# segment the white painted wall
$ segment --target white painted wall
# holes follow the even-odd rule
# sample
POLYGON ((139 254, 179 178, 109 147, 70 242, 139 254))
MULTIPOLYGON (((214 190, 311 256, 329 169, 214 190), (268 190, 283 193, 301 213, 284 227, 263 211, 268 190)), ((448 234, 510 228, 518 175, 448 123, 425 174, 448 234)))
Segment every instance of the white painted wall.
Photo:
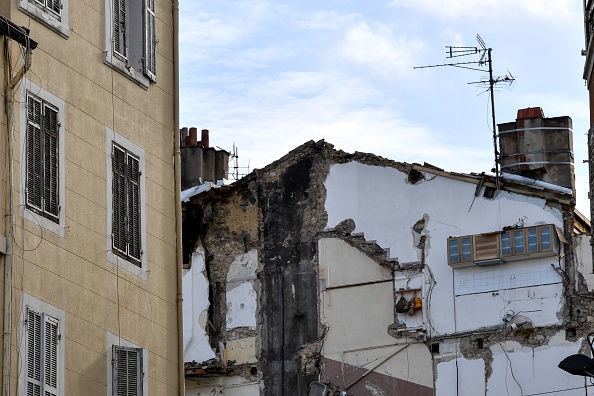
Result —
MULTIPOLYGON (((328 328, 324 340, 322 354, 325 359, 329 359, 349 365, 371 369, 375 372, 429 387, 433 387, 432 360, 427 348, 423 343, 409 342, 405 339, 397 340, 388 334, 388 327, 394 323, 394 285, 391 278, 391 271, 383 267, 356 248, 337 238, 323 238, 318 241, 320 288, 320 308, 321 322, 328 328)), ((422 317, 422 312, 417 312, 414 317, 407 316, 408 320, 422 317)), ((335 385, 346 386, 341 383, 332 383, 335 385)), ((413 281, 409 286, 418 286, 413 281)))
POLYGON ((184 348, 184 362, 190 362, 195 361, 200 363, 215 357, 215 354, 210 347, 206 329, 208 318, 209 296, 209 289, 208 280, 206 276, 205 261, 205 252, 202 247, 198 247, 191 256, 191 268, 184 276, 182 280, 182 290, 184 298, 183 305, 183 326, 184 348))
POLYGON ((527 265, 536 267, 538 272, 521 278, 520 294, 536 293, 537 297, 522 300, 521 310, 537 312, 524 313, 529 319, 542 325, 558 323, 557 313, 561 306, 560 277, 549 265, 557 259, 549 257, 509 263, 496 267, 453 269, 447 264, 447 238, 496 231, 515 224, 522 218, 526 227, 538 224, 554 224, 562 228, 562 214, 557 210, 546 206, 543 199, 502 192, 495 199, 475 198, 475 184, 429 174, 425 174, 426 180, 416 185, 409 185, 406 174, 393 168, 366 165, 355 162, 332 165, 325 184, 327 191, 326 208, 328 215, 327 228, 333 228, 345 219, 353 219, 356 224, 355 232, 363 232, 367 240, 374 240, 402 263, 419 261, 420 251, 416 246, 419 236, 411 228, 423 217, 426 221, 425 233, 427 241, 426 263, 434 277, 435 284, 426 272, 425 288, 432 284, 430 300, 425 300, 432 325, 427 327, 428 335, 442 335, 466 329, 495 325, 500 314, 505 314, 518 294, 503 292, 510 283, 508 277, 523 274, 527 265), (482 286, 480 279, 472 297, 459 296, 454 302, 458 282, 466 275, 479 276, 500 277, 502 287, 482 286), (494 292, 499 294, 497 299, 492 296, 494 292), (540 273, 547 276, 541 281, 540 273))
POLYGON ((239 327, 243 327, 256 328, 257 295, 253 284, 256 279, 256 272, 258 264, 258 251, 254 249, 235 258, 230 267, 227 275, 226 294, 227 307, 226 320, 226 329, 228 330, 239 327))
POLYGON ((556 366, 566 357, 578 353, 582 341, 572 342, 565 341, 564 332, 560 332, 548 345, 536 348, 522 347, 518 343, 509 341, 505 343, 498 344, 491 348, 493 355, 493 373, 487 383, 488 395, 518 395, 530 395, 544 392, 559 391, 553 394, 572 395, 584 395, 584 378, 568 374, 556 366), (572 390, 566 389, 579 388, 572 390))
POLYGON ((576 279, 576 281, 584 280, 588 292, 592 292, 594 289, 594 269, 592 263, 592 247, 590 244, 591 236, 585 235, 580 235, 575 238, 576 242, 575 247, 575 251, 576 265, 579 273, 582 277, 582 279, 576 279))
POLYGON ((200 378, 195 381, 186 378, 186 396, 258 396, 260 395, 258 382, 250 382, 238 376, 234 376, 230 377, 200 378))
POLYGON ((578 353, 582 340, 571 342, 566 341, 563 330, 552 338, 549 345, 534 348, 523 347, 516 342, 510 341, 502 342, 491 347, 493 362, 491 363, 492 371, 487 379, 485 368, 485 363, 483 359, 466 359, 459 352, 456 356, 455 350, 458 344, 449 344, 454 349, 446 354, 436 356, 437 359, 447 359, 437 364, 436 373, 436 396, 448 396, 458 394, 462 396, 485 395, 508 395, 513 396, 542 394, 549 391, 554 394, 573 395, 584 395, 584 378, 568 374, 557 367, 560 361, 573 354, 578 353))

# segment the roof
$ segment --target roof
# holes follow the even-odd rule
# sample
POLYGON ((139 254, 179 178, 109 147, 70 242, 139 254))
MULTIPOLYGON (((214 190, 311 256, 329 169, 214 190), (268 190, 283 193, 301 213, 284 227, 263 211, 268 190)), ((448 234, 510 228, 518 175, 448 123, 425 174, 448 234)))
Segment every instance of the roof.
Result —
MULTIPOLYGON (((257 179, 261 175, 280 167, 285 167, 288 162, 293 162, 301 158, 321 153, 333 163, 344 163, 354 161, 370 165, 389 167, 393 167, 403 172, 414 170, 483 186, 497 188, 497 179, 495 175, 484 173, 462 173, 447 171, 428 163, 423 164, 400 162, 385 158, 374 154, 361 152, 349 153, 335 149, 333 145, 323 140, 316 142, 312 140, 297 147, 279 159, 267 165, 261 169, 255 169, 248 175, 226 187, 236 187, 257 179)), ((545 182, 509 173, 502 173, 498 179, 500 188, 509 192, 540 197, 540 198, 553 200, 563 204, 574 204, 574 197, 571 189, 545 182)), ((210 190, 213 186, 203 187, 200 186, 185 190, 182 194, 182 202, 189 202, 192 197, 210 190)))

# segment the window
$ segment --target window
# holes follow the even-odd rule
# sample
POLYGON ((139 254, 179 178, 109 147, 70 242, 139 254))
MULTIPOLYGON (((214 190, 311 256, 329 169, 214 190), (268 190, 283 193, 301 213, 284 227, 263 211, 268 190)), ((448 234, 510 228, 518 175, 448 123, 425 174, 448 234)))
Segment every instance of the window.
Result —
POLYGON ((146 226, 145 201, 144 150, 118 134, 107 128, 106 158, 108 166, 107 185, 108 195, 107 199, 108 217, 107 225, 108 245, 108 260, 119 265, 132 272, 146 278, 146 226))
POLYGON ((64 394, 64 345, 62 332, 65 327, 65 316, 64 311, 23 293, 22 298, 25 307, 22 324, 21 350, 20 357, 22 370, 19 375, 19 384, 22 394, 34 396, 60 396, 64 394))
POLYGON ((109 384, 107 392, 107 396, 148 396, 148 351, 112 333, 107 333, 107 383, 109 384))
POLYGON ((449 263, 454 263, 471 262, 473 259, 472 253, 473 247, 472 240, 472 236, 465 236, 467 237, 451 238, 448 241, 449 263))
POLYGON ((138 348, 113 345, 112 358, 113 396, 142 396, 142 382, 143 377, 142 366, 142 349, 138 348))
POLYGON ((22 101, 20 106, 21 118, 21 127, 20 142, 22 150, 21 158, 21 214, 27 219, 63 237, 65 225, 65 218, 63 201, 65 192, 64 175, 64 102, 58 98, 27 80, 24 80, 21 97, 22 101))
POLYGON ((139 160, 136 156, 120 146, 114 143, 112 147, 112 163, 113 181, 112 200, 113 204, 112 208, 112 229, 113 251, 120 256, 140 266, 141 253, 140 232, 140 181, 139 160))
POLYGON ((105 62, 111 65, 146 88, 149 86, 149 80, 156 81, 156 29, 155 0, 105 0, 106 30, 106 55, 105 62))
POLYGON ((58 347, 59 329, 59 322, 57 319, 27 307, 27 363, 26 367, 27 375, 27 395, 43 395, 48 396, 57 394, 58 347))
POLYGON ((502 257, 506 261, 518 260, 523 258, 555 255, 559 252, 558 239, 552 237, 553 229, 565 243, 560 230, 551 224, 525 228, 511 229, 501 232, 460 237, 449 237, 448 242, 448 263, 456 268, 474 265, 492 265, 498 263, 502 257))
POLYGON ((68 25, 68 0, 18 0, 19 5, 19 9, 26 13, 60 34, 66 38, 68 38, 70 33, 68 25))
POLYGON ((59 130, 58 109, 47 102, 29 93, 27 93, 27 111, 26 162, 27 171, 26 176, 26 204, 29 209, 57 223, 60 208, 59 204, 58 185, 59 174, 58 167, 58 134, 59 130))

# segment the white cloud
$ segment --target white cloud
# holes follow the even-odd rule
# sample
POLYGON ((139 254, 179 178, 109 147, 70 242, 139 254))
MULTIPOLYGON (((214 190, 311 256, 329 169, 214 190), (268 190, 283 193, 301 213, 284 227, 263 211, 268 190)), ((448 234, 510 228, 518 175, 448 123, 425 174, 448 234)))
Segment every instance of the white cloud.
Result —
POLYGON ((250 159, 250 168, 263 167, 306 141, 323 139, 348 152, 360 151, 369 152, 399 161, 422 162, 426 161, 449 170, 466 171, 487 171, 491 168, 490 149, 465 148, 459 141, 447 141, 420 124, 413 123, 397 111, 389 98, 362 79, 334 73, 312 72, 293 72, 241 83, 234 81, 228 83, 236 87, 240 84, 239 95, 227 92, 227 82, 221 81, 209 89, 184 93, 181 99, 183 119, 191 123, 184 125, 211 129, 211 143, 229 150, 234 142, 239 147, 240 165, 245 166, 250 159), (197 114, 201 124, 195 124, 197 114))
POLYGON ((340 48, 340 52, 343 57, 351 61, 368 67, 377 73, 386 76, 393 76, 394 74, 402 76, 412 71, 417 54, 424 48, 423 42, 416 40, 411 40, 404 37, 396 37, 390 28, 383 24, 379 23, 372 24, 361 22, 347 30, 345 34, 345 39, 340 48))
POLYGON ((296 17, 298 26, 299 26, 305 29, 318 30, 334 30, 341 29, 360 20, 361 16, 354 14, 341 14, 334 11, 316 11, 306 14, 301 14, 296 17))
POLYGON ((442 18, 471 19, 483 18, 492 20, 499 19, 502 23, 506 23, 511 19, 517 20, 519 18, 525 19, 532 18, 555 23, 563 23, 569 21, 575 21, 576 13, 582 12, 577 1, 570 0, 454 0, 391 0, 391 6, 415 9, 442 18))

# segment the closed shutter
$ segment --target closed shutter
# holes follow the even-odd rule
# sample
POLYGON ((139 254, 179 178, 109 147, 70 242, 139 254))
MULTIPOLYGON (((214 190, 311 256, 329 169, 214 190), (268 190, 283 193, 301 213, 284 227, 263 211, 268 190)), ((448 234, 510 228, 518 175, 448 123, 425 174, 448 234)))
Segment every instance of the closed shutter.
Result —
POLYGON ((42 339, 41 335, 42 329, 42 314, 28 308, 27 313, 27 396, 42 396, 42 387, 41 376, 42 372, 41 351, 42 350, 41 343, 42 339))
POLYGON ((155 4, 155 0, 145 0, 145 37, 144 72, 151 80, 156 81, 156 27, 155 4))
POLYGON ((58 352, 59 330, 58 321, 55 319, 45 315, 45 338, 44 336, 45 343, 44 348, 45 352, 44 367, 45 365, 44 388, 44 396, 57 396, 58 394, 57 390, 58 378, 58 352))
POLYGON ((114 250, 124 255, 127 255, 127 228, 126 226, 128 222, 126 214, 127 210, 126 206, 126 152, 118 146, 113 145, 112 161, 113 181, 112 191, 113 195, 112 199, 113 203, 112 223, 113 225, 112 233, 113 245, 114 250))
POLYGON ((61 4, 61 0, 47 0, 47 9, 59 17, 61 14, 62 5, 61 4))
POLYGON ((43 150, 44 158, 44 203, 44 212, 51 216, 57 218, 59 214, 58 175, 58 131, 59 127, 58 120, 58 110, 48 105, 44 105, 44 146, 43 150))
POLYGON ((26 144, 27 156, 27 178, 26 197, 28 205, 40 211, 42 210, 42 141, 41 131, 42 105, 41 101, 32 96, 28 96, 27 101, 27 140, 26 144))
POLYGON ((115 396, 142 396, 142 348, 123 347, 114 345, 112 350, 114 361, 113 365, 114 393, 115 396))
POLYGON ((112 36, 114 53, 125 60, 127 57, 127 29, 126 4, 127 0, 113 0, 113 27, 112 36))
POLYGON ((113 181, 112 191, 113 195, 113 212, 112 217, 113 231, 113 252, 129 260, 136 265, 141 266, 141 222, 140 179, 141 173, 139 168, 140 164, 139 159, 120 146, 114 144, 112 157, 113 181))
POLYGON ((141 258, 140 217, 140 180, 139 163, 138 159, 128 154, 128 181, 127 185, 128 189, 128 207, 129 227, 128 240, 129 256, 139 262, 141 258))

